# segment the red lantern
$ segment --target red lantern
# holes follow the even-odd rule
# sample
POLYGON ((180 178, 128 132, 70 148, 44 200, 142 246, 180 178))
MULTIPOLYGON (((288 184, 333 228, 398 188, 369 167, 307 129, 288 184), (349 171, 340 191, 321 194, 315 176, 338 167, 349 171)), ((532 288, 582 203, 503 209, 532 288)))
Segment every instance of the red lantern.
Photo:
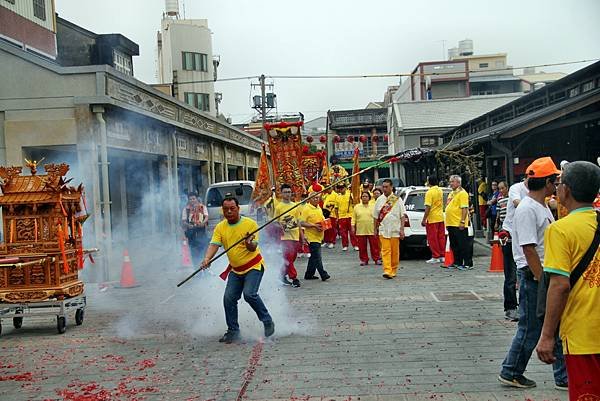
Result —
POLYGON ((384 141, 388 142, 389 140, 389 136, 390 135, 386 134, 384 136, 384 141))
POLYGON ((302 149, 302 150, 304 154, 308 154, 309 152, 309 147, 306 145, 304 145, 302 149))
POLYGON ((333 140, 334 143, 338 143, 341 142, 341 137, 338 135, 334 135, 333 140))
POLYGON ((360 135, 359 139, 361 143, 366 143, 367 141, 367 137, 364 135, 360 135))
POLYGON ((306 142, 310 143, 309 144, 313 142, 313 137, 309 135, 309 136, 306 137, 306 142))
POLYGON ((372 142, 378 142, 379 138, 377 135, 373 135, 372 138, 372 142))
POLYGON ((327 141, 327 137, 325 135, 321 135, 320 138, 320 142, 322 143, 326 143, 327 141))
POLYGON ((354 141, 354 137, 350 135, 347 137, 347 141, 350 143, 353 143, 354 141))

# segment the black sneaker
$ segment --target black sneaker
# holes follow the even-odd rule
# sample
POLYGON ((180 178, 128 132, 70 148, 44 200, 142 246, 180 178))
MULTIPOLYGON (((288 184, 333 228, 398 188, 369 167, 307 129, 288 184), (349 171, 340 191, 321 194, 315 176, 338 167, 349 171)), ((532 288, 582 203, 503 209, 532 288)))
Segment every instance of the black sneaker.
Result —
POLYGON ((331 278, 331 276, 327 274, 328 275, 323 275, 325 276, 321 277, 322 281, 326 281, 331 278))
POLYGON ((265 337, 269 337, 274 334, 275 328, 274 322, 270 321, 272 322, 268 322, 264 323, 264 333, 265 337))
POLYGON ((235 332, 227 331, 219 340, 219 342, 229 344, 236 342, 240 340, 240 336, 239 332, 235 332))
POLYGON ((391 279, 394 277, 392 277, 387 274, 383 274, 382 277, 386 279, 391 279))
POLYGON ((301 284, 299 280, 297 279, 293 279, 292 284, 293 287, 298 288, 302 285, 301 284))
POLYGON ((564 383, 555 383, 554 388, 558 390, 564 391, 568 391, 568 382, 564 383))
POLYGON ((536 382, 527 378, 523 375, 515 377, 510 379, 499 374, 498 379, 503 385, 519 388, 531 388, 536 387, 536 382))
POLYGON ((291 283, 286 277, 283 277, 282 280, 283 285, 286 286, 290 286, 292 285, 292 281, 291 283))
POLYGON ((316 276, 304 276, 304 279, 307 280, 316 280, 319 278, 316 276))

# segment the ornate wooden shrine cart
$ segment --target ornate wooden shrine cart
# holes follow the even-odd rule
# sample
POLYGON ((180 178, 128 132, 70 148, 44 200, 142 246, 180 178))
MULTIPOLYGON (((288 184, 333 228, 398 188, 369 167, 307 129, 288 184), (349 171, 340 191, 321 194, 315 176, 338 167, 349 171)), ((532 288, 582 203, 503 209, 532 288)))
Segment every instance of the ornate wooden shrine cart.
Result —
POLYGON ((70 187, 64 177, 69 169, 67 164, 45 164, 46 175, 37 175, 37 162, 28 162, 32 175, 21 175, 22 167, 0 167, 1 188, 0 203, 2 210, 2 242, 0 246, 0 332, 2 318, 12 317, 15 329, 21 327, 24 316, 46 314, 56 315, 58 333, 64 333, 66 328, 66 315, 71 309, 76 309, 75 320, 78 325, 82 324, 85 306, 84 285, 79 278, 79 270, 83 268, 85 254, 96 250, 84 250, 82 242, 82 225, 87 216, 82 186, 70 187))

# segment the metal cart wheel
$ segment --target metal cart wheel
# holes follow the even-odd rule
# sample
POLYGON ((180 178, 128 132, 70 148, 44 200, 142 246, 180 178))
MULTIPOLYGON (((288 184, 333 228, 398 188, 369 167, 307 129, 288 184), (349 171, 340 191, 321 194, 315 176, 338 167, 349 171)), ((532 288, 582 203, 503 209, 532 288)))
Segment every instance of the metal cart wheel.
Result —
POLYGON ((82 325, 84 318, 84 310, 83 308, 79 308, 78 310, 77 308, 75 315, 75 319, 76 325, 82 325))
POLYGON ((23 321, 23 317, 14 317, 13 320, 13 325, 15 329, 19 329, 22 327, 23 321))
POLYGON ((57 330, 59 334, 64 334, 66 331, 66 317, 62 316, 57 316, 57 330))

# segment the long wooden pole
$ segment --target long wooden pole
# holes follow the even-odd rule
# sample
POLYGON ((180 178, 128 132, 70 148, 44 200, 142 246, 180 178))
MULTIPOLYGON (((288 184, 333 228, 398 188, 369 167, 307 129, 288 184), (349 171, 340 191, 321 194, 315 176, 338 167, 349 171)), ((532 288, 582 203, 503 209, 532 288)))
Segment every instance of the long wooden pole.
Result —
MULTIPOLYGON (((419 148, 415 148, 400 152, 386 160, 380 162, 365 168, 342 179, 345 180, 349 180, 353 177, 385 164, 414 158, 419 158, 428 153, 434 152, 431 150, 424 150, 419 148)), ((271 219, 247 235, 247 237, 251 236, 258 232, 281 217, 308 201, 310 197, 307 198, 297 203, 285 211, 271 219)), ((245 240, 245 237, 239 240, 223 251, 215 256, 210 260, 209 265, 224 255, 230 250, 245 240)), ((177 284, 177 288, 181 286, 205 268, 201 267, 177 284)), ((320 194, 337 185, 338 182, 334 182, 313 194, 320 194)))

